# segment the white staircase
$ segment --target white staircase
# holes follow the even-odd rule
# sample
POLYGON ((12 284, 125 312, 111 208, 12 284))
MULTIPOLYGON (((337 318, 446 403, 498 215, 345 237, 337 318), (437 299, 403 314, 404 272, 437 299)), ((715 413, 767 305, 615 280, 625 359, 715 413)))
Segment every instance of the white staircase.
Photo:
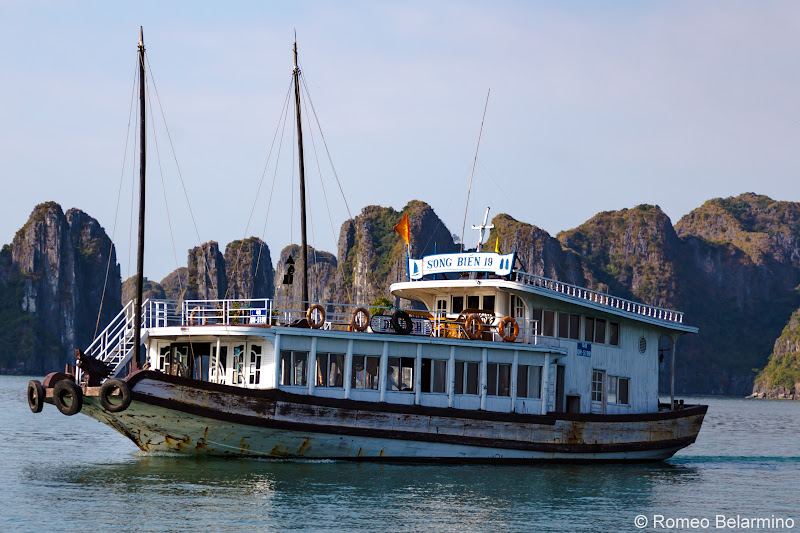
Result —
MULTIPOLYGON (((130 301, 83 352, 112 366, 113 370, 110 377, 114 378, 124 371, 134 354, 134 302, 130 301)), ((142 329, 167 325, 170 306, 173 302, 161 300, 153 301, 148 299, 142 303, 141 324, 142 329)), ((76 380, 80 383, 83 378, 81 369, 76 368, 76 380)))

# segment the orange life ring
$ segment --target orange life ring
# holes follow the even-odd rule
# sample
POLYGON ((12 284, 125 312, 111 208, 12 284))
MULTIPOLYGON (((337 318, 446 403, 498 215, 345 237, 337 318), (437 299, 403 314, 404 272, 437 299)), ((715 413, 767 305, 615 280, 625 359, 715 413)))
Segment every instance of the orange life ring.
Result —
POLYGON ((464 329, 468 337, 473 340, 477 340, 482 337, 483 327, 483 323, 480 317, 477 313, 471 313, 466 319, 464 325, 464 329))
POLYGON ((514 342, 519 334, 519 326, 517 322, 513 317, 509 316, 505 316, 499 324, 498 329, 499 334, 505 342, 514 342), (511 330, 507 335, 506 328, 509 323, 511 330))
POLYGON ((351 331, 365 332, 369 324, 369 312, 363 307, 358 307, 353 313, 351 317, 350 325, 351 331))
POLYGON ((308 309, 306 314, 306 318, 309 324, 312 329, 319 329, 324 324, 326 315, 325 310, 323 306, 319 304, 312 304, 308 309), (315 321, 313 319, 315 310, 316 312, 317 310, 319 319, 315 321))
POLYGON ((195 322, 195 317, 196 313, 200 312, 201 310, 199 306, 195 306, 190 313, 189 318, 189 324, 193 326, 196 325, 195 322))

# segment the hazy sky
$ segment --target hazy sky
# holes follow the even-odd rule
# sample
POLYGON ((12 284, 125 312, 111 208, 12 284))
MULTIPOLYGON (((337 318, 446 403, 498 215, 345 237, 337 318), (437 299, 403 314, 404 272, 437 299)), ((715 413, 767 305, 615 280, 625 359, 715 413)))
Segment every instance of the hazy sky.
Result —
MULTIPOLYGON (((267 199, 275 171, 268 169, 249 228, 247 224, 291 77, 291 46, 296 28, 304 74, 352 215, 371 203, 400 209, 412 198, 429 202, 453 233, 461 234, 468 185, 487 91, 491 90, 466 226, 480 221, 487 206, 555 233, 579 225, 597 213, 646 203, 659 204, 674 222, 707 199, 754 191, 781 200, 800 201, 798 142, 800 112, 800 3, 794 2, 138 2, 1 2, 0 162, 4 199, 0 217, 0 242, 9 243, 37 203, 51 200, 92 214, 114 238, 124 279, 136 269, 130 257, 131 155, 123 165, 139 26, 144 26, 147 53, 201 239, 226 243, 246 235, 264 236, 275 258, 283 246, 299 239, 299 222, 292 220, 292 128, 287 125, 266 232, 267 199), (115 228, 115 213, 121 173, 125 179, 115 228)), ((158 164, 160 155, 179 266, 186 266, 186 250, 198 243, 165 134, 157 128, 158 148, 151 138, 148 155, 148 246, 145 275, 158 281, 176 267, 158 164)), ((305 158, 316 247, 334 252, 340 226, 349 216, 328 165, 321 166, 330 212, 326 209, 309 133, 305 158)), ((319 137, 314 137, 319 160, 327 159, 319 137)), ((475 233, 468 230, 467 244, 474 247, 475 233)))

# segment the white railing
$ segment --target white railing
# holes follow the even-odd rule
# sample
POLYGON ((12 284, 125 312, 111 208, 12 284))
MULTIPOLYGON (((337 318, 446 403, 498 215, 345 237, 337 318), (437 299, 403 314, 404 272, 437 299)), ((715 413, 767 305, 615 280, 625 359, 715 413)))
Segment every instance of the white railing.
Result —
MULTIPOLYGON (((441 310, 430 313, 433 324, 433 336, 440 337, 469 339, 466 329, 466 317, 463 313, 455 318, 449 318, 441 310)), ((519 331, 514 342, 528 344, 541 344, 543 339, 539 334, 539 320, 515 318, 519 331)), ((490 312, 486 313, 478 312, 482 322, 482 336, 484 340, 503 341, 499 332, 499 327, 502 317, 490 312)), ((506 331, 506 336, 511 332, 506 331)))
MULTIPOLYGON (((134 309, 133 302, 129 301, 117 315, 83 352, 112 366, 113 370, 110 376, 115 377, 130 361, 134 353, 134 309)), ((148 300, 142 304, 142 328, 157 327, 180 324, 179 306, 180 302, 168 300, 148 300)), ((81 382, 83 378, 82 369, 75 367, 76 381, 81 382)))
POLYGON ((670 322, 683 323, 683 313, 678 311, 666 309, 631 301, 548 278, 519 271, 514 271, 517 281, 527 285, 541 287, 573 297, 607 306, 627 312, 670 322))
MULTIPOLYGON (((142 318, 141 325, 143 329, 158 327, 214 325, 228 326, 249 325, 288 326, 307 317, 308 302, 283 300, 257 299, 189 300, 184 301, 147 299, 142 305, 142 318)), ((111 378, 118 376, 130 362, 134 353, 133 303, 129 302, 83 352, 112 366, 111 378)), ((448 319, 444 313, 408 309, 410 315, 431 320, 433 337, 468 338, 464 327, 466 319, 448 319)), ((347 304, 321 303, 325 313, 323 329, 349 329, 355 310, 362 306, 347 304)), ((544 340, 539 334, 538 320, 516 319, 520 331, 514 342, 539 345, 544 340)), ((481 313, 485 340, 503 341, 499 333, 500 317, 490 313, 481 313)), ((364 307, 371 314, 392 314, 398 308, 364 307)), ((80 383, 84 377, 80 368, 75 368, 76 380, 80 383)))

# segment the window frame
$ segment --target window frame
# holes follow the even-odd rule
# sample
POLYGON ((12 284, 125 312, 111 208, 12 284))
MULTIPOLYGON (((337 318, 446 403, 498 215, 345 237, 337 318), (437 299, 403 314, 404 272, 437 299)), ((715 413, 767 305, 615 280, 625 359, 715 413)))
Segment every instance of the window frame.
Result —
POLYGON ((315 383, 315 387, 338 389, 344 388, 344 373, 346 354, 338 352, 319 352, 316 354, 315 383), (334 380, 331 379, 331 369, 333 365, 334 356, 338 358, 340 363, 338 366, 339 370, 338 375, 341 381, 341 385, 336 385, 334 380), (319 383, 320 373, 320 362, 323 358, 325 361, 324 383, 319 383), (334 384, 330 384, 333 380, 334 384))
POLYGON ((351 385, 351 390, 371 390, 378 391, 380 384, 380 356, 373 356, 361 354, 352 354, 351 385), (367 369, 370 363, 371 358, 375 364, 375 374, 368 373, 367 369), (357 371, 357 358, 361 359, 362 370, 357 371), (361 386, 358 386, 358 372, 362 372, 361 382, 361 386))
POLYGON ((415 367, 416 357, 401 357, 389 357, 387 363, 387 374, 381 378, 386 380, 386 392, 405 392, 407 393, 415 391, 414 385, 416 368, 415 367), (397 371, 391 373, 399 387, 397 390, 391 388, 388 378, 389 370, 393 368, 397 371))
POLYGON ((448 378, 447 359, 424 357, 421 359, 420 376, 420 392, 428 394, 447 394, 448 382, 448 378), (443 390, 435 390, 439 388, 443 390))
POLYGON ((622 376, 608 376, 608 385, 607 404, 630 406, 630 378, 622 376), (625 401, 622 401, 623 394, 619 391, 623 390, 620 384, 625 383, 624 392, 625 401))
POLYGON ((481 369, 481 363, 476 361, 455 360, 454 394, 473 396, 480 396, 481 369), (474 392, 468 392, 472 389, 469 377, 470 378, 472 374, 469 369, 474 369, 474 392))
POLYGON ((591 391, 590 393, 592 402, 600 403, 604 403, 605 393, 606 393, 605 388, 606 374, 604 370, 592 369, 591 391), (597 378, 599 375, 599 381, 597 378))
POLYGON ((503 363, 491 362, 487 364, 487 396, 498 397, 510 397, 512 364, 508 363, 503 363), (503 389, 501 386, 503 377, 506 377, 506 383, 503 389))
POLYGON ((557 320, 558 326, 558 338, 574 340, 580 340, 580 315, 573 313, 559 311, 557 320), (562 326, 566 323, 566 332, 562 332, 562 326))
POLYGON ((609 320, 608 325, 609 330, 608 333, 608 344, 611 346, 615 346, 619 347, 621 339, 621 324, 619 321, 613 322, 609 320), (614 327, 616 327, 616 342, 611 342, 614 337, 614 327))
POLYGON ((307 387, 308 383, 308 362, 309 352, 300 350, 281 350, 280 356, 281 366, 281 371, 280 386, 307 387), (296 383, 297 371, 297 363, 303 359, 303 383, 296 383), (289 370, 289 384, 284 383, 286 380, 286 371, 289 370), (285 359, 289 361, 288 369, 284 363, 285 359), (299 354, 303 356, 298 358, 299 354), (288 353, 288 359, 286 356, 288 353))
POLYGON ((541 399, 542 379, 543 367, 540 365, 524 365, 520 364, 517 368, 517 398, 528 399, 541 399), (534 369, 538 369, 537 371, 538 379, 531 379, 531 371, 534 369), (529 393, 534 382, 536 383, 535 395, 531 396, 529 393), (522 377, 524 374, 524 384, 521 382, 523 381, 522 377), (520 392, 524 389, 524 394, 520 392))
POLYGON ((608 319, 594 316, 586 316, 584 322, 584 332, 583 336, 584 342, 590 342, 596 344, 602 344, 606 345, 619 346, 620 322, 612 322, 608 319), (614 324, 618 327, 617 334, 617 344, 610 344, 611 327, 610 324, 614 324))

